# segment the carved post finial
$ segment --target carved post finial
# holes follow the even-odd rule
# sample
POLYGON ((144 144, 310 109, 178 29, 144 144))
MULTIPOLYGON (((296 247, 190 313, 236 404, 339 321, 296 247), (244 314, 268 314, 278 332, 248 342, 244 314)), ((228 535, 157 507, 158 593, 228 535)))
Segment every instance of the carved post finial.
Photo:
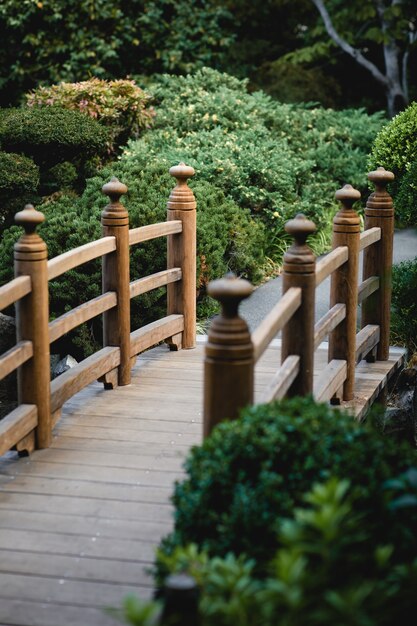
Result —
POLYGON ((242 300, 250 296, 254 288, 248 281, 236 278, 232 273, 222 279, 216 280, 210 283, 207 290, 210 295, 221 303, 222 309, 221 314, 214 319, 210 327, 205 354, 204 403, 204 435, 208 435, 216 424, 225 419, 235 419, 243 407, 253 403, 254 375, 254 366, 253 345, 247 324, 238 314, 239 305, 242 300))
POLYGON ((168 209, 177 210, 192 210, 196 209, 196 201, 193 192, 188 186, 187 182, 190 177, 194 176, 195 172, 194 168, 182 162, 175 166, 171 167, 169 171, 170 175, 177 179, 177 184, 171 192, 167 205, 168 209))
POLYGON ((285 227, 286 232, 294 238, 295 242, 298 246, 303 246, 306 241, 308 236, 314 232, 315 232, 316 228, 315 224, 311 221, 306 218, 304 214, 300 213, 295 216, 295 218, 286 222, 285 227))
POLYGON ((346 184, 340 189, 335 192, 335 198, 342 203, 342 209, 349 210, 353 210, 353 204, 361 198, 361 195, 359 191, 355 189, 352 185, 346 184))
POLYGON ((23 210, 19 212, 15 215, 15 223, 18 225, 23 227, 26 235, 30 235, 35 233, 37 226, 45 221, 45 217, 43 213, 35 209, 35 207, 31 204, 26 204, 23 210))
POLYGON ((368 179, 375 184, 378 191, 385 190, 387 185, 395 179, 395 176, 393 172, 385 170, 385 167, 378 167, 377 169, 368 173, 368 179))
POLYGON ((108 183, 104 184, 102 188, 102 192, 109 197, 111 204, 118 205, 120 201, 120 197, 125 194, 126 194, 128 190, 127 186, 118 180, 117 177, 113 176, 108 183))

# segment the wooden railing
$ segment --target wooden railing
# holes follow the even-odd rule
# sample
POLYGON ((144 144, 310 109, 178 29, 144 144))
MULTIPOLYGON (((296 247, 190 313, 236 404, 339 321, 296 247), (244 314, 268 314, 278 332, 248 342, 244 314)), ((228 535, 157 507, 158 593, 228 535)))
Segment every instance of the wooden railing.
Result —
POLYGON ((196 301, 196 202, 186 180, 194 174, 193 168, 181 164, 170 169, 170 173, 178 181, 168 200, 167 222, 130 229, 128 211, 119 201, 128 188, 114 177, 102 190, 111 200, 102 213, 102 238, 64 253, 48 261, 46 244, 36 232, 36 226, 44 221, 44 215, 28 204, 14 219, 26 230, 15 245, 14 252, 16 278, 0 288, 0 311, 15 303, 16 311, 17 345, 0 357, 0 380, 18 369, 18 407, 0 422, 0 455, 13 447, 20 451, 50 446, 52 428, 60 416, 61 407, 73 395, 96 379, 102 380, 107 388, 130 383, 131 368, 136 355, 165 339, 171 349, 195 347, 196 301), (48 281, 101 256, 102 260, 102 295, 83 304, 49 322, 48 281), (103 348, 51 382, 50 377, 50 344, 74 328, 99 315, 103 315, 103 348), (129 252, 131 246, 162 236, 168 237, 167 270, 130 282, 129 269, 129 252), (130 299, 161 286, 167 286, 167 316, 131 332, 130 315, 130 299))
POLYGON ((246 322, 238 316, 239 303, 252 293, 253 287, 249 282, 230 276, 209 284, 209 294, 221 303, 222 313, 212 322, 206 348, 204 398, 204 434, 209 434, 214 426, 223 419, 237 417, 240 409, 254 402, 254 366, 278 332, 282 330, 281 364, 264 395, 264 402, 291 396, 313 394, 318 401, 330 401, 335 404, 354 399, 355 367, 360 360, 387 360, 389 353, 392 251, 393 247, 394 215, 392 200, 385 187, 395 177, 392 173, 379 168, 367 176, 377 187, 369 198, 365 210, 365 231, 360 234, 360 218, 352 206, 360 197, 360 193, 348 184, 335 193, 342 205, 333 222, 333 250, 317 263, 313 253, 306 243, 308 236, 315 231, 315 224, 300 214, 286 224, 286 231, 294 238, 294 243, 285 254, 283 270, 283 296, 251 336, 246 322), (330 309, 322 318, 314 322, 316 287, 331 276, 330 309), (326 336, 329 337, 327 365, 313 385, 314 353, 326 336), (363 281, 358 285, 359 254, 364 251, 363 268, 363 281), (359 303, 362 307, 361 331, 357 332, 357 310, 359 303))

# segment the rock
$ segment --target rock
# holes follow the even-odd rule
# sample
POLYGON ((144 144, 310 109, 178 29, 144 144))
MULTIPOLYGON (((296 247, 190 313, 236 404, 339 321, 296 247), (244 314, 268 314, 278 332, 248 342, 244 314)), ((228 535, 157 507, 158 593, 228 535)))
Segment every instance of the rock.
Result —
POLYGON ((70 355, 68 355, 62 359, 53 367, 52 372, 52 378, 55 378, 70 369, 76 366, 79 363, 70 355))
POLYGON ((384 416, 383 423, 384 431, 392 434, 397 433, 404 435, 417 447, 417 367, 413 366, 402 370, 396 382, 390 402, 391 406, 387 410, 384 416))

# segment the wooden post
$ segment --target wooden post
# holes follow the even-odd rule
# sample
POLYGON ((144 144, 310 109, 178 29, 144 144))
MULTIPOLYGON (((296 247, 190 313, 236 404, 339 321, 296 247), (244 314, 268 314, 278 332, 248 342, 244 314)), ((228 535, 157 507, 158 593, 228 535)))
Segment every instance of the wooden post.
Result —
MULTIPOLYGON (((117 293, 117 306, 103 314, 103 334, 104 346, 120 346, 120 364, 118 370, 118 384, 122 386, 130 384, 131 380, 130 337, 130 300, 129 245, 129 218, 127 210, 120 202, 120 197, 127 192, 127 187, 114 176, 101 190, 109 197, 110 202, 103 211, 101 218, 103 236, 114 236, 116 240, 116 251, 103 256, 102 265, 102 292, 113 291, 117 293)), ((115 381, 111 374, 103 376, 105 386, 110 388, 114 386, 115 381)))
POLYGON ((387 360, 389 356, 390 317, 392 282, 393 241, 394 229, 394 211, 392 199, 386 188, 387 184, 394 180, 394 174, 380 167, 376 171, 370 172, 367 177, 375 184, 376 189, 368 198, 365 211, 365 229, 376 227, 381 227, 381 239, 364 250, 363 275, 363 280, 375 275, 379 276, 380 284, 379 289, 362 303, 362 327, 372 323, 380 326, 380 340, 377 347, 377 360, 387 360))
POLYGON ((15 276, 28 275, 31 279, 31 292, 16 303, 16 317, 17 341, 30 340, 33 346, 33 357, 18 369, 18 403, 36 404, 38 412, 38 425, 36 429, 35 443, 32 437, 27 438, 22 446, 16 445, 19 451, 24 449, 33 450, 33 443, 39 448, 47 448, 51 445, 52 427, 50 405, 50 367, 49 318, 49 306, 47 264, 47 245, 36 232, 36 227, 45 220, 45 216, 31 205, 26 205, 23 211, 16 214, 15 219, 16 223, 24 228, 25 232, 14 246, 14 258, 15 276))
POLYGON ((241 301, 250 296, 254 288, 247 280, 237 279, 232 273, 222 279, 211 282, 208 286, 208 294, 220 302, 222 307, 221 314, 214 319, 210 327, 205 353, 204 372, 204 436, 208 436, 215 425, 226 418, 233 419, 237 417, 241 408, 253 403, 254 391, 254 351, 250 333, 247 324, 238 314, 238 308, 241 301))
POLYGON ((313 387, 314 347, 315 284, 315 271, 316 259, 312 251, 306 243, 307 237, 316 230, 315 224, 307 219, 303 214, 298 214, 295 218, 286 223, 285 230, 295 239, 295 243, 288 249, 284 256, 283 275, 283 294, 291 287, 300 287, 302 291, 301 305, 284 328, 282 332, 282 343, 281 358, 282 364, 289 355, 300 355, 300 371, 287 393, 289 397, 297 395, 306 395, 312 393, 313 387))
POLYGON ((181 337, 177 336, 166 339, 171 350, 195 348, 196 342, 196 201, 193 193, 187 184, 187 179, 196 173, 193 168, 181 163, 177 166, 171 167, 169 173, 177 179, 177 184, 171 193, 167 205, 167 220, 182 220, 182 233, 168 236, 167 251, 167 268, 180 267, 182 272, 182 280, 176 283, 172 283, 167 286, 168 314, 182 314, 184 318, 184 330, 181 337))
POLYGON ((333 249, 339 246, 348 246, 348 260, 340 267, 331 274, 330 306, 341 303, 346 305, 346 318, 330 333, 329 342, 329 361, 336 359, 347 360, 347 377, 343 386, 343 400, 353 400, 355 379, 356 353, 356 326, 357 320, 358 286, 359 249, 360 239, 360 219, 356 211, 352 207, 355 202, 360 199, 361 194, 350 185, 346 185, 335 193, 335 198, 341 202, 342 206, 333 221, 333 249))

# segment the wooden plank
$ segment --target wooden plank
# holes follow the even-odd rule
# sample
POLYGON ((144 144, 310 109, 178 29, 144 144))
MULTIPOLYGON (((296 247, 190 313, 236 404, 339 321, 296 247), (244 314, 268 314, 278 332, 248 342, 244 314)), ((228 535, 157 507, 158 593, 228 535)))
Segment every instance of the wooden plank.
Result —
POLYGON ((136 297, 152 290, 181 280, 182 276, 181 268, 171 268, 134 281, 130 283, 130 298, 136 297))
POLYGON ((131 333, 131 356, 134 356, 169 337, 182 331, 184 327, 184 319, 182 315, 170 315, 151 323, 131 333))
POLYGON ((28 360, 33 356, 33 346, 31 341, 23 340, 18 343, 0 357, 0 381, 28 360))
POLYGON ((0 456, 4 454, 12 447, 31 432, 38 425, 37 409, 35 405, 23 404, 19 406, 0 421, 0 456))
POLYGON ((30 293, 31 289, 31 280, 30 276, 22 276, 17 277, 0 287, 0 310, 3 310, 18 300, 30 293))
POLYGON ((301 303, 301 289, 295 287, 289 289, 283 296, 252 334, 252 340, 254 347, 254 357, 256 363, 268 346, 270 342, 288 321, 299 307, 301 303))
MULTIPOLYGON (((134 584, 152 587, 152 578, 145 571, 144 563, 140 561, 136 562, 102 558, 81 558, 77 556, 41 554, 37 554, 30 551, 13 551, 2 549, 0 553, 0 572, 27 575, 37 574, 43 576, 61 578, 68 580, 85 580, 95 582, 106 582, 118 584, 134 584)), ((89 538, 91 539, 91 526, 89 538)))
POLYGON ((356 363, 358 363, 367 356, 368 353, 376 346, 379 341, 380 337, 380 327, 376 325, 367 325, 358 332, 356 336, 356 363))
MULTIPOLYGON (((60 496, 43 496, 27 493, 23 499, 21 493, 3 492, 0 499, 0 512, 4 509, 9 510, 13 507, 16 512, 23 513, 42 512, 46 510, 51 514, 61 514, 81 516, 94 516, 98 518, 131 520, 138 523, 142 521, 168 523, 172 523, 173 507, 167 504, 135 502, 89 498, 83 498, 60 496)), ((41 546, 32 541, 32 547, 29 539, 24 543, 20 536, 20 544, 16 543, 17 535, 13 537, 9 536, 6 541, 3 530, 0 535, 0 540, 5 541, 0 547, 7 547, 11 545, 20 545, 21 549, 36 549, 41 552, 46 549, 46 545, 41 546)), ((60 550, 66 554, 84 551, 86 555, 95 556, 100 556, 100 548, 92 546, 90 551, 86 552, 84 543, 84 550, 75 544, 70 553, 70 545, 65 545, 65 550, 60 550)), ((61 545, 57 538, 51 538, 48 544, 48 552, 52 550, 52 542, 55 541, 57 546, 61 545)), ((143 542, 147 547, 148 560, 152 560, 154 554, 150 552, 149 543, 143 542)), ((112 549, 110 539, 106 545, 108 550, 112 549)), ((124 555, 129 559, 129 551, 124 555)), ((169 484, 172 485, 172 476, 169 484)))
POLYGON ((380 240, 381 238, 381 227, 374 227, 368 229, 364 231, 360 234, 360 241, 359 250, 361 251, 367 247, 380 240))
POLYGON ((109 236, 88 243, 66 252, 49 260, 47 264, 48 270, 48 281, 52 280, 66 272, 92 260, 114 251, 116 248, 115 237, 109 236))
POLYGON ((365 280, 359 285, 358 290, 358 304, 361 303, 373 293, 379 289, 380 281, 379 276, 371 276, 365 280))
POLYGON ((129 230, 129 244, 130 246, 159 237, 182 232, 182 220, 170 220, 172 221, 163 222, 140 227, 129 230))
POLYGON ((315 325, 314 342, 314 349, 316 350, 325 337, 346 317, 346 304, 338 303, 331 308, 324 316, 317 321, 315 325))
POLYGON ((348 260, 348 250, 347 246, 339 246, 330 252, 316 263, 316 286, 320 285, 325 279, 348 260))
POLYGON ((49 323, 49 331, 50 343, 52 343, 63 335, 85 322, 117 305, 117 297, 115 292, 107 292, 89 301, 78 306, 57 318, 49 323))
POLYGON ((272 382, 268 387, 265 393, 263 402, 267 403, 275 400, 279 400, 283 398, 298 374, 300 365, 300 356, 292 355, 287 357, 277 372, 272 382))
MULTIPOLYGON (((103 608, 81 607, 54 603, 52 598, 47 601, 32 601, 21 598, 17 599, 2 598, 0 605, 0 623, 9 626, 55 626, 59 625, 72 626, 120 626, 120 620, 116 620, 105 613, 103 608)), ((143 588, 139 588, 137 594, 141 597, 150 597, 149 592, 143 588)))
POLYGON ((333 359, 321 373, 314 385, 314 391, 313 393, 314 397, 317 402, 323 402, 331 399, 333 396, 343 384, 346 379, 347 373, 347 364, 345 360, 339 360, 333 359))
POLYGON ((15 599, 23 598, 27 600, 38 601, 43 599, 44 603, 51 599, 58 604, 70 604, 78 606, 103 607, 113 605, 118 605, 126 594, 135 592, 135 585, 115 585, 86 581, 75 581, 66 578, 62 579, 63 583, 56 582, 53 596, 50 579, 39 575, 27 576, 16 574, 0 573, 0 598, 15 599))
POLYGON ((51 382, 51 411, 54 412, 58 409, 73 395, 98 378, 118 365, 120 361, 120 350, 116 347, 105 347, 89 357, 73 368, 69 369, 51 382))

